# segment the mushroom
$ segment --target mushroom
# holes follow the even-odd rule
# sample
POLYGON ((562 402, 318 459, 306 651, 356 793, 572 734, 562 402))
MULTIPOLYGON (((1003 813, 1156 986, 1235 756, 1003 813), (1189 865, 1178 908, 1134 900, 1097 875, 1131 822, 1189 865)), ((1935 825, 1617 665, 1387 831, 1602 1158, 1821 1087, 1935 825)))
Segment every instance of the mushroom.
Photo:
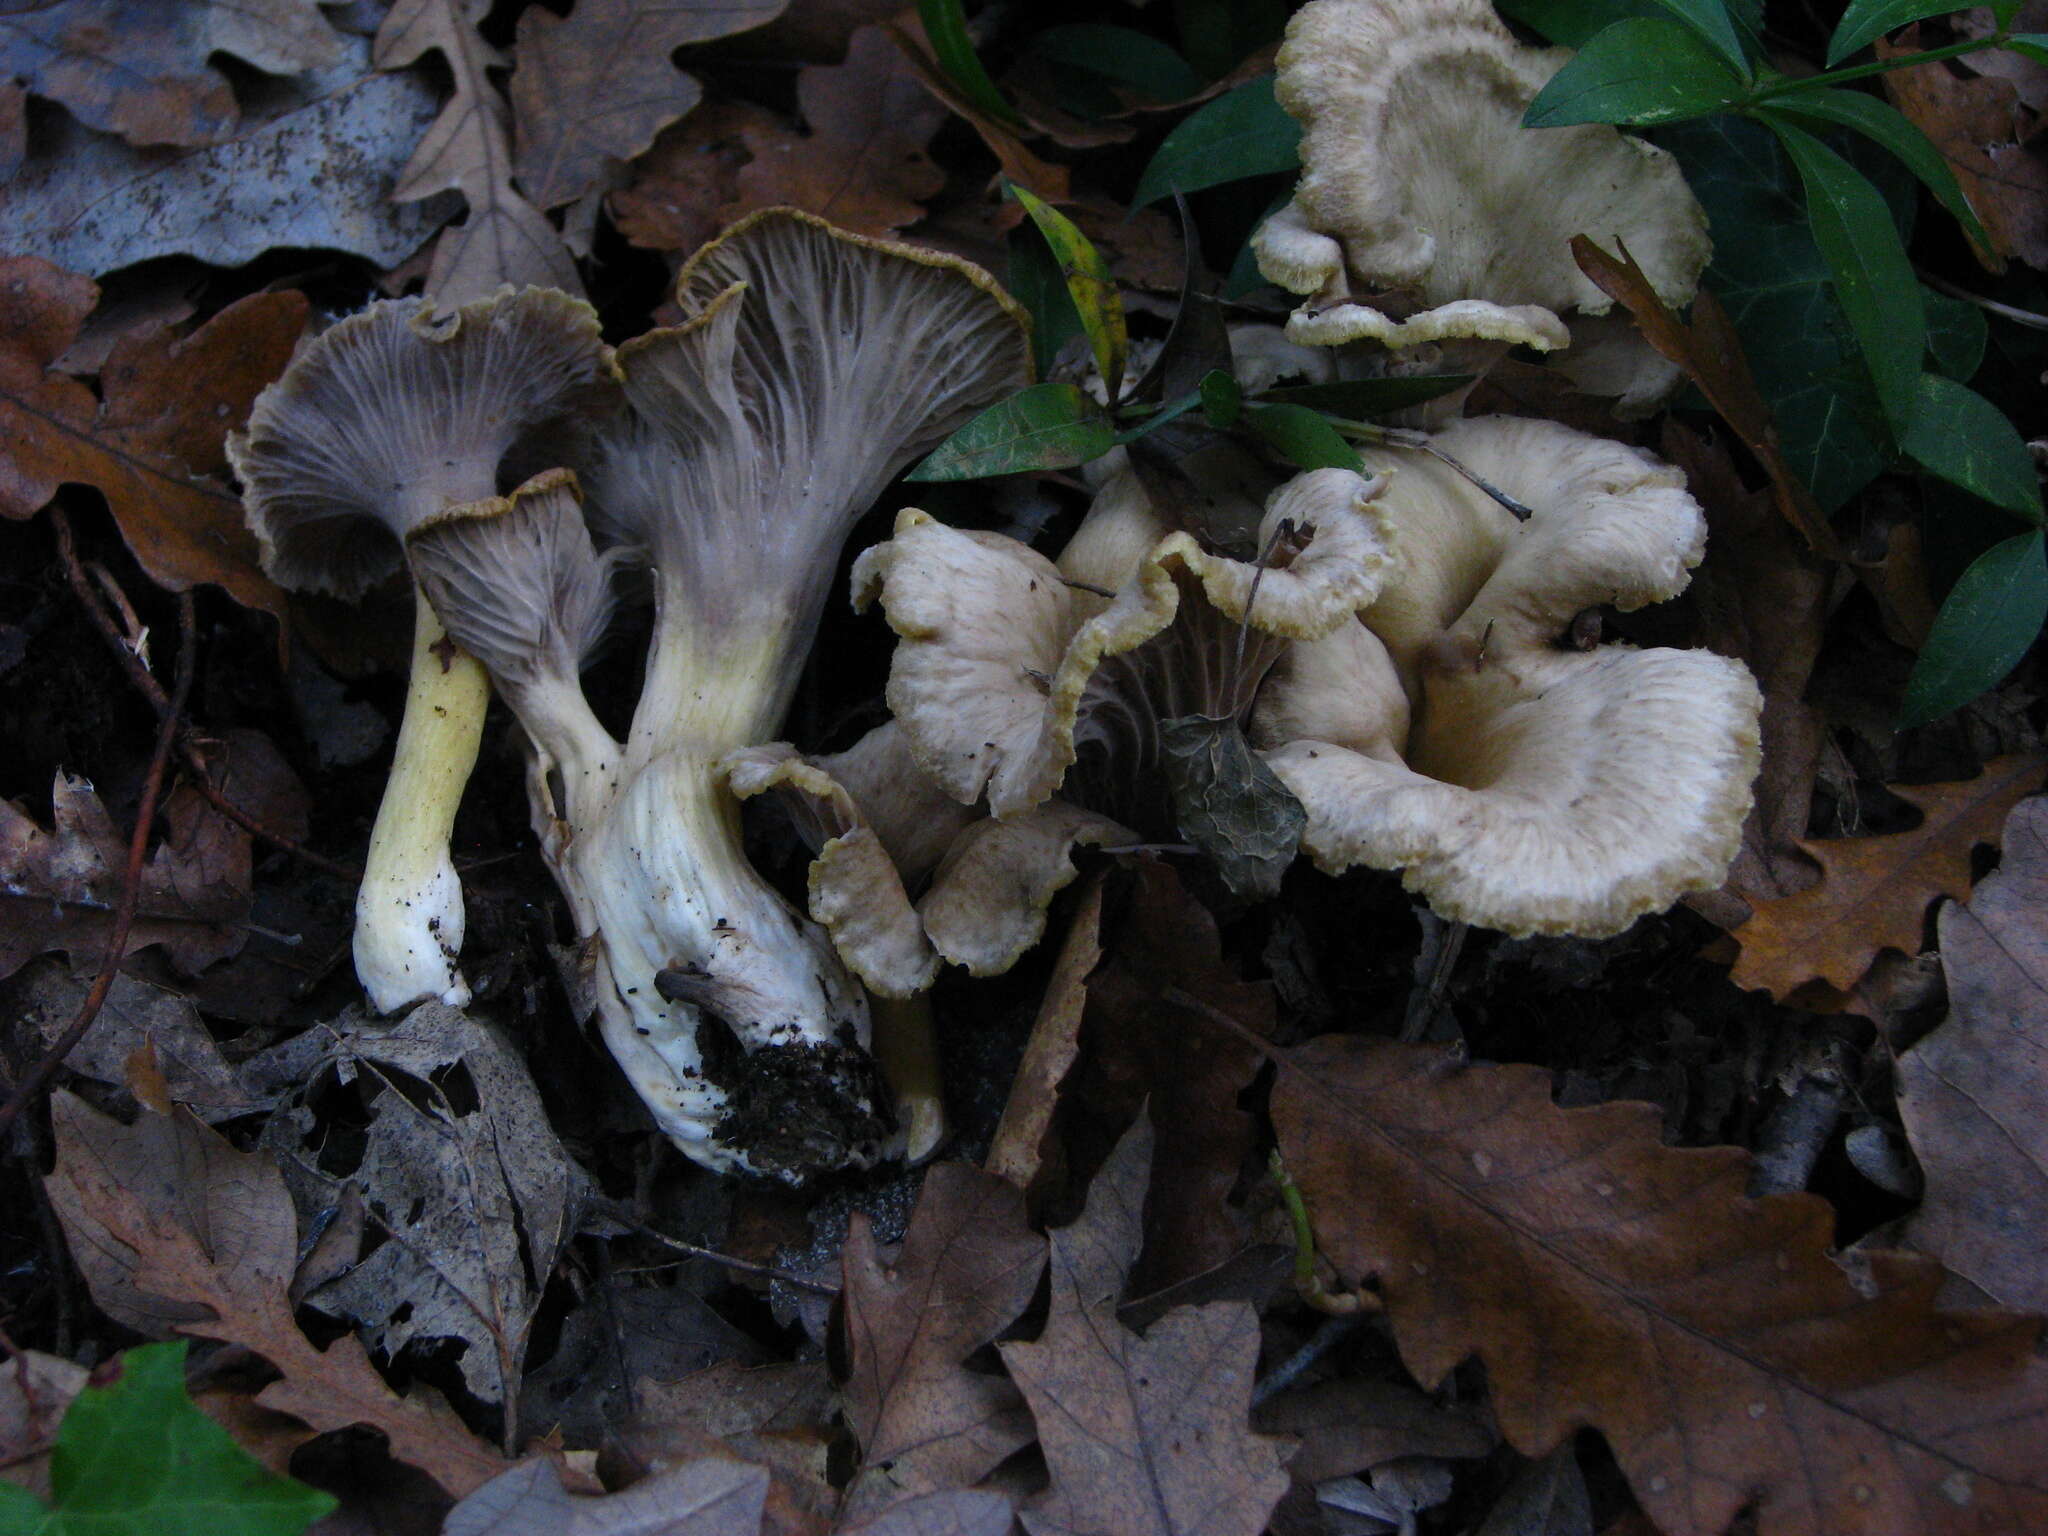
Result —
POLYGON ((899 468, 1029 378, 1022 314, 980 270, 950 257, 854 236, 792 210, 768 210, 740 222, 686 263, 677 284, 686 323, 626 343, 615 359, 632 418, 607 444, 593 483, 591 526, 650 570, 656 623, 642 690, 624 743, 602 730, 575 684, 566 643, 549 652, 544 634, 575 635, 589 606, 549 607, 532 594, 589 591, 598 557, 565 485, 532 485, 513 504, 440 519, 414 534, 414 560, 459 642, 476 641, 537 748, 531 783, 543 844, 596 962, 600 1026, 609 1046, 664 1131, 703 1166, 791 1177, 876 1157, 887 1126, 868 1046, 869 1006, 822 931, 792 910, 746 861, 723 759, 777 732, 813 635, 839 549, 855 521, 899 468), (544 501, 553 529, 544 537, 519 531, 518 510, 544 501), (490 554, 457 543, 462 530, 490 536, 490 554), (488 572, 523 562, 520 583, 488 572), (519 683, 521 666, 546 681, 519 683))
MULTIPOLYGON (((284 376, 259 394, 245 431, 229 435, 228 448, 266 571, 282 585, 354 599, 401 564, 401 539, 425 517, 496 494, 508 461, 530 452, 548 460, 601 391, 603 350, 592 308, 552 289, 507 290, 441 315, 421 298, 381 302, 334 325, 304 349, 284 376)), ((456 966, 465 926, 461 887, 447 848, 455 811, 476 756, 488 694, 486 673, 471 656, 450 643, 432 606, 416 594, 413 655, 405 713, 357 897, 354 955, 358 976, 375 1009, 390 1013, 428 996, 459 1006, 471 995, 456 966)))
POLYGON ((1632 330, 1566 324, 1564 314, 1604 317, 1613 303, 1575 265, 1568 242, 1581 233, 1605 245, 1624 240, 1665 302, 1689 302, 1710 254, 1705 216, 1667 152, 1601 124, 1530 131, 1520 121, 1531 100, 1571 54, 1517 43, 1486 0, 1314 0, 1294 15, 1278 57, 1277 95, 1303 127, 1303 175, 1290 202, 1253 237, 1260 269, 1269 280, 1307 298, 1287 324, 1291 340, 1328 347, 1367 339, 1395 349, 1439 342, 1469 356, 1519 344, 1547 352, 1575 345, 1572 367, 1597 334, 1580 386, 1621 395, 1623 409, 1644 412, 1679 378, 1632 330), (1354 296, 1354 285, 1388 294, 1369 302, 1354 296))
POLYGON ((1281 657, 1253 715, 1252 736, 1309 813, 1302 844, 1321 869, 1396 868, 1440 916, 1513 934, 1610 935, 1689 892, 1717 887, 1737 849, 1759 759, 1760 692, 1741 663, 1704 651, 1602 644, 1588 610, 1632 610, 1677 595, 1704 552, 1705 523, 1679 472, 1641 451, 1543 421, 1492 417, 1461 421, 1433 439, 1438 449, 1533 509, 1524 523, 1447 465, 1422 455, 1375 450, 1366 459, 1394 476, 1383 503, 1396 575, 1358 623, 1281 657))
POLYGON ((1331 633, 1377 594, 1387 560, 1377 526, 1378 481, 1333 468, 1296 477, 1272 496, 1263 521, 1262 547, 1274 549, 1284 528, 1297 542, 1263 565, 1214 556, 1186 532, 1172 531, 1128 466, 1114 470, 1056 564, 1007 535, 955 530, 912 508, 899 514, 893 537, 855 562, 855 604, 880 601, 899 640, 887 692, 895 718, 840 755, 806 760, 785 744, 736 754, 729 767, 736 793, 779 792, 819 855, 810 870, 810 913, 828 929, 850 967, 878 992, 900 996, 928 987, 942 960, 982 976, 1004 971, 1041 938, 1051 898, 1075 877, 1075 846, 1136 843, 1175 831, 1160 761, 1162 723, 1191 714, 1223 722, 1243 718, 1263 676, 1292 640, 1331 633))

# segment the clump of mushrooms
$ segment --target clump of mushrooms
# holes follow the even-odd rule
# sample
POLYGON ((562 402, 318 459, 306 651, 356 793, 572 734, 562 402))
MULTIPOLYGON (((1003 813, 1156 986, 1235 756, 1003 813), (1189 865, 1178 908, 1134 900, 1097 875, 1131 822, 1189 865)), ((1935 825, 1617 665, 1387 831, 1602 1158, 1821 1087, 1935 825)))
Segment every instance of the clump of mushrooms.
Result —
POLYGON ((1360 866, 1403 870, 1405 883, 1443 917, 1513 934, 1610 935, 1688 893, 1718 886, 1737 849, 1759 759, 1760 692, 1741 663, 1707 652, 1601 643, 1600 608, 1630 611, 1677 595, 1704 552, 1705 520, 1677 471, 1641 451, 1545 421, 1490 417, 1459 421, 1432 440, 1443 453, 1532 509, 1524 522, 1447 465, 1419 454, 1375 450, 1366 460, 1394 477, 1383 504, 1395 574, 1360 621, 1282 656, 1254 711, 1252 735, 1309 813, 1302 847, 1328 872, 1360 866))
POLYGON ((1521 126, 1526 107, 1570 54, 1517 43, 1486 0, 1314 0, 1294 15, 1278 57, 1277 94, 1303 128, 1303 173, 1291 202, 1264 224, 1253 244, 1266 278, 1306 299, 1288 323, 1292 341, 1329 346, 1368 340, 1396 350, 1443 343, 1467 366, 1515 344, 1546 352, 1572 347, 1564 365, 1581 388, 1618 397, 1625 412, 1646 413, 1679 377, 1630 327, 1604 321, 1613 302, 1576 268, 1568 242, 1581 233, 1608 247, 1624 241, 1665 302, 1688 303, 1710 255, 1704 214, 1668 153, 1602 124, 1535 130, 1521 126))
MULTIPOLYGON (((229 435, 228 448, 267 572, 282 585, 355 599, 398 567, 404 535, 443 509, 496 495, 509 466, 531 452, 545 456, 575 437, 575 424, 606 394, 598 320, 589 306, 551 289, 508 290, 442 315, 419 298, 382 302, 331 327, 302 351, 285 375, 259 395, 245 431, 229 435)), ((356 906, 353 958, 373 1007, 388 1013, 430 996, 459 1007, 471 995, 456 966, 465 926, 462 892, 447 848, 455 811, 476 758, 490 686, 481 665, 447 639, 433 606, 416 594, 413 657, 407 701, 392 770, 373 830, 356 906)))
POLYGON ((541 477, 510 497, 451 510, 412 533, 414 569, 457 640, 483 658, 535 745, 531 789, 544 849, 595 960, 601 1033, 662 1129, 703 1166, 789 1177, 875 1158, 889 1113, 869 1056, 869 1006, 822 931, 795 913, 746 861, 723 759, 778 732, 850 527, 900 467, 1029 378, 1022 314, 980 270, 950 257, 853 236, 792 210, 768 210, 736 225, 685 265, 676 292, 687 321, 627 343, 616 356, 631 423, 605 444, 586 526, 568 477, 541 477), (593 714, 576 678, 581 658, 603 621, 612 567, 645 563, 656 602, 653 646, 627 739, 616 741, 593 714), (590 529, 613 547, 599 556, 590 529))
POLYGON ((900 513, 892 539, 863 553, 853 571, 856 605, 879 601, 899 639, 887 690, 894 719, 839 756, 806 761, 785 745, 735 755, 732 782, 741 794, 780 790, 819 851, 810 876, 811 913, 830 930, 849 964, 877 993, 902 997, 930 984, 942 960, 981 976, 1004 971, 1041 937, 1050 899, 1075 876, 1073 847, 1175 838, 1174 809, 1162 777, 1163 726, 1179 718, 1232 723, 1246 716, 1263 679, 1291 644, 1331 634, 1378 594, 1388 563, 1377 503, 1383 481, 1331 468, 1295 477, 1271 497, 1260 532, 1263 563, 1222 558, 1170 525, 1127 466, 1112 473, 1056 563, 1004 534, 955 530, 914 509, 900 513))

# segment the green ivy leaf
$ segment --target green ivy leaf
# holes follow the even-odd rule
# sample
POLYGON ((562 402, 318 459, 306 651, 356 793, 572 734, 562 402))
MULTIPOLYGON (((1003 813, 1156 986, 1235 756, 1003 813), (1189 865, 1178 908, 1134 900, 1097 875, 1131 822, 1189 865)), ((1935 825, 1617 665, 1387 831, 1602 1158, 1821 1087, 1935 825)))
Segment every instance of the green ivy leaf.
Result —
POLYGON ((1250 176, 1295 170, 1299 165, 1300 127, 1276 101, 1273 75, 1257 77, 1198 109, 1169 133, 1142 174, 1132 202, 1133 211, 1176 193, 1189 193, 1250 176))
POLYGON ((1768 109, 1759 109, 1800 172, 1813 234, 1830 268, 1835 293, 1855 335, 1885 413, 1897 434, 1910 419, 1925 345, 1925 323, 1916 280, 1897 229, 1878 190, 1838 154, 1807 131, 1768 109))
POLYGON ((1652 125, 1719 111, 1745 99, 1749 83, 1690 27, 1662 16, 1624 20, 1602 30, 1542 88, 1525 113, 1523 125, 1534 129, 1585 123, 1652 125))
POLYGON ((337 1506, 333 1497, 272 1473, 239 1448, 229 1434, 191 1403, 184 1386, 185 1343, 181 1341, 132 1348, 119 1357, 119 1375, 106 1385, 85 1387, 66 1411, 49 1464, 53 1502, 46 1510, 33 1496, 11 1486, 0 1502, 0 1531, 53 1536, 148 1536, 204 1532, 208 1536, 297 1536, 337 1506))
POLYGON ((1851 0, 1828 44, 1827 63, 1831 68, 1879 36, 1919 20, 1952 12, 1958 6, 1939 0, 1851 0))
POLYGON ((1723 0, 1659 0, 1660 4, 1693 30, 1746 79, 1752 74, 1743 41, 1723 0))
POLYGON ((1919 378, 1912 420, 1901 440, 1901 449, 1928 470, 1998 507, 2038 521, 2044 513, 2039 478, 2026 444, 2009 419, 1992 403, 1957 381, 1926 372, 1919 378))
POLYGON ((1025 56, 1056 68, 1098 77, 1156 104, 1183 102, 1200 93, 1204 80, 1186 60, 1166 42, 1134 29, 1118 25, 1081 23, 1051 27, 1031 37, 1025 56))
POLYGON ((965 480, 1029 470, 1067 468, 1090 461, 1117 445, 1117 431, 1100 406, 1072 383, 1056 382, 1035 385, 981 413, 956 431, 905 477, 924 482, 965 480))
POLYGON ((1440 397, 1470 383, 1473 376, 1464 374, 1402 376, 1276 388, 1258 395, 1259 402, 1300 405, 1355 421, 1400 410, 1440 397))
POLYGON ((2029 650, 2048 615, 2048 555, 2041 530, 2006 539, 1982 555, 1959 578, 1940 611, 1909 680, 1899 722, 1902 728, 1923 724, 1960 706, 2003 679, 2029 650))
POLYGON ((1245 900, 1267 900, 1277 895, 1283 875, 1297 854, 1307 815, 1300 801, 1250 745, 1236 721, 1196 715, 1160 722, 1161 764, 1182 835, 1211 859, 1231 893, 1245 900))
POLYGON ((1013 127, 1023 126, 1023 120, 1002 95, 978 57, 966 25, 961 0, 918 0, 918 12, 936 61, 950 84, 984 116, 1013 127))
POLYGON ((1858 131, 1897 157, 1937 198, 1979 246, 1989 250, 1990 243, 1944 156, 1915 125, 1885 100, 1867 93, 1834 87, 1811 86, 1772 100, 1769 110, 1774 114, 1805 118, 1858 131))
POLYGON ((1058 262, 1075 309, 1087 335, 1110 402, 1119 398, 1128 349, 1126 323, 1121 298, 1105 261, 1082 232, 1060 212, 1021 186, 1009 182, 1005 190, 1025 208, 1058 262))
POLYGON ((1990 335, 1984 311, 1974 304, 1936 291, 1922 285, 1921 298, 1926 317, 1928 354, 1936 371, 1960 382, 1969 382, 1981 366, 1990 335))
POLYGON ((1363 464, 1358 454, 1317 411, 1299 405, 1247 403, 1244 408, 1245 421, 1266 442, 1303 471, 1331 467, 1363 472, 1363 464))

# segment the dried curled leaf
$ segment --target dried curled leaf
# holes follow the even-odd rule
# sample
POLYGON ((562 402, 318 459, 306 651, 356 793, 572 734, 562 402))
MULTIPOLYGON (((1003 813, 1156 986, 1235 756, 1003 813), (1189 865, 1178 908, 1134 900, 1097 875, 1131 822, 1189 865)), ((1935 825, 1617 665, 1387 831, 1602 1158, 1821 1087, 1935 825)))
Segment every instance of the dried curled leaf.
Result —
POLYGON ((2048 760, 2031 754, 1992 759, 1975 780, 1891 789, 1923 812, 1922 823, 1909 831, 1851 839, 1801 840, 1799 845, 1824 871, 1819 883, 1785 898, 1755 901, 1751 918, 1731 935, 1743 947, 1731 977, 1739 987, 1767 989, 1779 999, 1816 977, 1845 992, 1863 976, 1879 951, 1890 946, 1911 955, 1919 950, 1927 907, 1938 895, 1961 897, 1969 888, 1971 850, 1979 843, 1997 843, 2007 813, 2020 798, 2041 786, 2048 760))
POLYGON ((1278 895, 1281 879, 1296 856, 1308 816, 1300 801, 1261 756, 1253 752, 1236 720, 1191 716, 1162 721, 1159 726, 1161 759, 1180 830, 1212 860, 1232 894, 1250 901, 1269 900, 1278 895))
POLYGON ((1642 1506, 1666 1536, 1717 1536, 1747 1507, 1761 1536, 1919 1536, 2040 1530, 2048 1519, 2048 1367, 2033 1354, 2039 1321, 2009 1314, 1937 1312, 1938 1267, 1912 1255, 1873 1253, 1856 1276, 1832 1259, 1833 1212, 1811 1195, 1747 1198, 1748 1158, 1737 1150, 1664 1147, 1654 1107, 1624 1102, 1566 1111, 1551 1104, 1549 1074, 1524 1066, 1459 1066, 1437 1049, 1328 1036, 1284 1057, 1272 1111, 1282 1150, 1309 1203, 1320 1245, 1349 1276, 1376 1278, 1405 1364, 1426 1385, 1475 1354, 1486 1366, 1503 1435, 1524 1454, 1543 1455, 1582 1425, 1603 1432, 1642 1506))

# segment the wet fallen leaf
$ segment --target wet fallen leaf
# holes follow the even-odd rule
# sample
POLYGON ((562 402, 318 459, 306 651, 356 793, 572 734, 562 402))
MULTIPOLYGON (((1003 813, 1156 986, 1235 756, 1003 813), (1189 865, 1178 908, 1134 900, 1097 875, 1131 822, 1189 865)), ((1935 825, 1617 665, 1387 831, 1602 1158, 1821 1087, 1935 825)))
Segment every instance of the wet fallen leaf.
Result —
POLYGON ((75 337, 98 292, 94 285, 29 256, 0 261, 0 515, 24 519, 41 509, 64 483, 88 484, 103 493, 132 552, 155 581, 176 592, 201 583, 218 584, 241 604, 282 615, 284 595, 260 572, 254 536, 244 527, 240 499, 209 478, 225 469, 225 432, 245 419, 255 395, 284 369, 303 327, 307 301, 298 293, 255 294, 232 304, 191 335, 179 339, 166 327, 144 327, 116 343, 101 373, 101 400, 77 380, 47 370, 75 337))
MULTIPOLYGON (((2022 103, 2012 81, 1957 73, 1939 63, 1888 72, 1883 78, 1885 90, 1899 110, 1932 140, 1954 171, 1965 196, 2000 258, 2015 257, 2035 267, 2048 267, 2048 155, 2039 139, 2042 119, 2022 103)), ((1875 45, 1880 58, 1918 51, 1922 46, 1917 25, 1875 45)))
POLYGON ((1966 902, 1943 907, 1938 932, 1951 1009, 1946 1021, 1898 1059, 1899 1111, 1927 1179, 1924 1200, 1902 1229, 1905 1242, 1936 1257, 1998 1305, 2048 1312, 2048 1118, 2041 1113, 2048 1086, 2048 799, 2022 801, 2006 821, 2001 867, 1977 885, 1966 902))
POLYGON ((339 1199, 343 1183, 354 1183, 363 1193, 370 1229, 384 1239, 352 1269, 304 1297, 307 1304, 358 1325, 372 1344, 394 1355, 414 1340, 458 1339, 467 1346, 458 1362, 467 1388, 483 1401, 496 1403, 517 1390, 530 1327, 561 1248, 574 1231, 581 1181, 551 1127, 523 1059, 503 1039, 456 1008, 434 1003, 416 1008, 396 1025, 349 1023, 330 1027, 330 1060, 338 1071, 362 1081, 371 1112, 361 1163, 345 1175, 329 1172, 310 1151, 293 1150, 295 1176, 339 1199))
POLYGON ((508 86, 516 123, 515 175, 527 196, 543 211, 574 200, 603 183, 614 165, 640 155, 664 127, 689 113, 702 97, 702 86, 669 62, 674 49, 762 26, 784 11, 789 0, 580 0, 565 18, 543 7, 529 8, 520 15, 514 51, 515 69, 508 86))
POLYGON ((1654 349, 1683 370, 1769 474, 1778 510, 1816 553, 1837 556, 1840 547, 1806 486, 1784 458, 1770 412, 1751 375, 1739 338, 1718 300, 1705 288, 1696 295, 1689 323, 1666 306, 1625 248, 1613 255, 1582 234, 1570 242, 1574 258, 1587 277, 1628 311, 1654 349))
POLYGON ((726 216, 778 204, 790 204, 867 235, 889 235, 924 217, 923 203, 944 186, 944 175, 925 152, 928 143, 945 118, 945 109, 929 97, 904 55, 883 28, 871 25, 854 32, 843 64, 807 66, 797 75, 798 108, 806 131, 799 135, 771 121, 757 119, 740 130, 753 159, 737 173, 738 199, 726 216))
POLYGON ((1304 807, 1263 758, 1253 753, 1238 721, 1197 715, 1159 722, 1161 771, 1166 779, 1180 833, 1208 856, 1233 896, 1249 901, 1269 901, 1278 895, 1281 878, 1296 856, 1307 817, 1304 807))
POLYGON ((2048 759, 2016 754, 1991 760, 1977 778, 1956 783, 1889 787, 1922 812, 1922 824, 1909 831, 1867 837, 1800 841, 1800 848, 1822 868, 1819 882, 1787 897, 1755 900, 1751 919, 1731 935, 1742 948, 1731 975, 1737 985, 1783 997, 1816 977, 1845 992, 1864 974, 1879 951, 1890 947, 1911 955, 1920 948, 1927 907, 1938 895, 1962 896, 1969 888, 1971 850, 1980 843, 1996 843, 2008 812, 2019 799, 2041 786, 2048 759))
POLYGON ((642 1380, 635 1384, 636 1412, 607 1426, 606 1443, 634 1465, 654 1470, 706 1455, 730 1455, 767 1468, 771 1474, 763 1536, 813 1536, 828 1524, 839 1494, 828 1478, 832 1447, 845 1437, 836 1424, 839 1397, 821 1360, 750 1367, 728 1361, 675 1381, 642 1380))
POLYGON ((738 204, 740 172, 752 157, 748 145, 754 137, 768 138, 789 132, 780 117, 747 101, 710 101, 699 107, 683 122, 659 136, 650 150, 633 162, 631 184, 611 196, 608 207, 621 234, 632 244, 650 249, 689 253, 715 235, 725 222, 725 210, 738 204))
POLYGON ((429 51, 439 52, 452 78, 451 99, 420 142, 390 196, 402 204, 443 192, 460 192, 468 208, 463 222, 440 236, 427 279, 427 291, 446 308, 489 296, 500 284, 554 286, 581 297, 582 281, 559 231, 514 187, 514 163, 507 105, 488 75, 507 64, 502 52, 487 43, 478 30, 490 9, 489 0, 396 0, 376 35, 373 56, 379 69, 392 70, 414 65, 429 51))
POLYGON ((867 1215, 855 1212, 844 1247, 843 1323, 848 1361, 844 1411, 863 1452, 863 1470, 848 1492, 848 1515, 866 1518, 907 1497, 970 1485, 1031 1439, 1030 1423, 1015 1388, 1002 1376, 967 1369, 963 1362, 1010 1323, 1027 1305, 1044 1264, 1044 1243, 1026 1227, 1023 1196, 1014 1186, 965 1164, 941 1164, 928 1173, 900 1252, 891 1265, 881 1262, 867 1215))
POLYGON ((1461 1066, 1439 1049, 1327 1036, 1284 1057, 1272 1110, 1286 1164, 1307 1198, 1319 1245, 1350 1279, 1375 1278, 1405 1365, 1426 1386, 1472 1355, 1485 1364, 1501 1432, 1523 1454, 1544 1455, 1582 1425, 1601 1431, 1642 1504, 1666 1536, 1717 1536, 1745 1508, 1762 1536, 1914 1536, 2035 1530, 2048 1520, 2048 1472, 2037 1451, 2048 1431, 2048 1366, 2033 1355, 2039 1321, 2009 1314, 1936 1312, 1937 1266, 1910 1254, 1867 1254, 1854 1276, 1832 1258, 1833 1212, 1811 1195, 1747 1198, 1748 1158, 1736 1150, 1666 1148, 1653 1107, 1621 1102, 1568 1111, 1552 1105, 1550 1073, 1530 1066, 1461 1066))
POLYGON ((731 1460, 702 1459, 671 1467, 615 1494, 577 1497, 564 1490, 554 1468, 546 1462, 531 1462, 512 1468, 468 1495, 450 1511, 442 1528, 443 1536, 756 1536, 769 1483, 767 1470, 731 1460))
POLYGON ((451 197, 397 206, 387 196, 409 151, 437 114, 434 89, 417 73, 383 74, 371 70, 367 38, 337 35, 338 61, 291 81, 265 81, 231 130, 208 144, 180 150, 141 149, 66 118, 42 125, 23 168, 0 184, 0 216, 11 229, 11 253, 38 256, 69 270, 96 275, 158 257, 184 253, 221 268, 238 266, 276 247, 339 248, 391 266, 424 243, 458 208, 451 197))
POLYGON ((1139 1336, 1118 1323, 1115 1309, 1138 1253, 1152 1148, 1151 1123, 1142 1116, 1095 1177, 1081 1219, 1050 1234, 1051 1310, 1038 1340, 1001 1345, 1003 1358, 1031 1406, 1052 1484, 1022 1512, 1031 1536, 1176 1536, 1196 1529, 1213 1536, 1257 1536, 1288 1485, 1276 1441, 1250 1432, 1248 1417, 1260 1337, 1257 1316, 1245 1302, 1224 1302, 1172 1310, 1139 1336))
POLYGON ((1067 934, 1046 988, 984 1166, 987 1171, 1029 1192, 1058 1152, 1050 1140, 1061 1087, 1077 1055, 1089 977, 1102 959, 1100 932, 1103 898, 1102 879, 1089 878, 1074 906, 1067 934))
POLYGON ((314 1433, 366 1424, 386 1435, 393 1455, 423 1470, 452 1495, 464 1495, 504 1469, 506 1462, 468 1430, 442 1400, 422 1388, 403 1398, 384 1383, 353 1334, 318 1350, 298 1328, 285 1293, 295 1262, 297 1224, 281 1176, 266 1157, 238 1152, 185 1112, 124 1126, 62 1091, 51 1101, 58 1162, 45 1184, 96 1304, 149 1334, 174 1331, 240 1345, 267 1359, 281 1376, 258 1394, 257 1403, 299 1419, 314 1433))
POLYGON ((30 92, 61 102, 80 121, 138 144, 198 145, 216 142, 233 132, 239 115, 228 77, 211 62, 215 54, 227 54, 270 74, 290 75, 332 64, 342 44, 315 0, 197 0, 178 5, 137 7, 119 0, 58 0, 33 7, 12 6, 0 19, 0 74, 24 79, 30 92))

